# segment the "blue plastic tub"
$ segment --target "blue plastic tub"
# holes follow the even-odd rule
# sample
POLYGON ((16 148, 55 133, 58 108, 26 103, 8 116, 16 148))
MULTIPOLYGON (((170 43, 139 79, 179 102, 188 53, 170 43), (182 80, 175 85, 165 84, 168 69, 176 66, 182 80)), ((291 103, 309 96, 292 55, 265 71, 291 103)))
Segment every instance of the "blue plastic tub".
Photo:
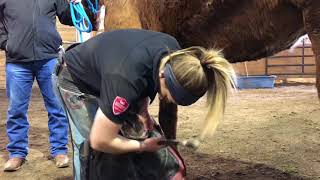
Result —
POLYGON ((238 89, 250 89, 267 88, 274 88, 274 85, 276 76, 272 75, 268 76, 243 76, 237 77, 237 85, 238 89))

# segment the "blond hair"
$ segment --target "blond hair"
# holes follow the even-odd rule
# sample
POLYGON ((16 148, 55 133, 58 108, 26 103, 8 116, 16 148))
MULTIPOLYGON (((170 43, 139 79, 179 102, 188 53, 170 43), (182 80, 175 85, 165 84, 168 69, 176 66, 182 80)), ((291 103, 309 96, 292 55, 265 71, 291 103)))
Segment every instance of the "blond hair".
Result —
POLYGON ((207 104, 208 110, 200 137, 203 138, 214 133, 219 121, 222 117, 224 113, 229 90, 235 87, 235 72, 232 66, 223 56, 221 52, 211 49, 207 50, 201 47, 196 46, 184 49, 171 53, 163 58, 160 64, 160 69, 164 69, 166 63, 170 64, 173 70, 173 72, 180 85, 193 95, 201 96, 207 92, 207 104))

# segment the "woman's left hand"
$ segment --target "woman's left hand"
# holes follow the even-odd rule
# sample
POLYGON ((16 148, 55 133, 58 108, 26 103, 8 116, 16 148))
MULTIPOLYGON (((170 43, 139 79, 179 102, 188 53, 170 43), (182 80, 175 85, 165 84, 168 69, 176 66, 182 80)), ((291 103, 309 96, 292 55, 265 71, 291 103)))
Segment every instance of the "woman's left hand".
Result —
POLYGON ((141 142, 141 146, 140 151, 143 152, 143 151, 148 152, 154 152, 160 150, 160 149, 165 147, 165 145, 160 145, 160 143, 159 142, 164 140, 164 138, 162 137, 151 137, 153 138, 148 138, 141 142))

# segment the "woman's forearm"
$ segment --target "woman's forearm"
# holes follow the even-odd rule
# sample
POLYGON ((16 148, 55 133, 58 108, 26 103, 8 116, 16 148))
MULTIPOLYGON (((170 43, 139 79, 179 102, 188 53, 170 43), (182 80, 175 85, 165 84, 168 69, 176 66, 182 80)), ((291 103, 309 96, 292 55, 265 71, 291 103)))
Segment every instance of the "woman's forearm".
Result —
POLYGON ((108 153, 118 154, 132 152, 136 152, 141 151, 141 144, 139 141, 135 140, 131 140, 119 135, 119 131, 122 125, 112 122, 110 119, 106 117, 100 109, 98 109, 94 122, 91 129, 90 138, 90 143, 92 148, 96 150, 108 153))
POLYGON ((92 148, 99 151, 107 153, 115 154, 119 154, 133 152, 137 152, 142 151, 142 145, 140 141, 128 139, 122 136, 119 135, 114 138, 110 140, 108 140, 104 138, 102 138, 94 143, 92 141, 91 144, 92 148))
POLYGON ((90 136, 90 144, 93 149, 103 152, 115 154, 119 154, 133 152, 143 152, 141 151, 153 152, 159 150, 165 146, 159 144, 163 137, 158 137, 148 138, 141 142, 123 137, 118 134, 121 127, 121 125, 115 123, 105 116, 102 111, 98 108, 94 122, 91 129, 90 136))

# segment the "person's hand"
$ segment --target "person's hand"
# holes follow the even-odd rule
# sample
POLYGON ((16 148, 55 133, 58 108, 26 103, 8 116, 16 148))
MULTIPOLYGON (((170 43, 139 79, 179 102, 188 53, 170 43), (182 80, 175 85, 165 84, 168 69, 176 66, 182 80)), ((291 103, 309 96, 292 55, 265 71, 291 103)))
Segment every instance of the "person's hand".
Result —
POLYGON ((165 138, 161 137, 155 137, 151 138, 148 138, 141 142, 141 152, 154 152, 160 150, 160 149, 165 147, 165 145, 159 145, 159 141, 163 140, 165 138))

